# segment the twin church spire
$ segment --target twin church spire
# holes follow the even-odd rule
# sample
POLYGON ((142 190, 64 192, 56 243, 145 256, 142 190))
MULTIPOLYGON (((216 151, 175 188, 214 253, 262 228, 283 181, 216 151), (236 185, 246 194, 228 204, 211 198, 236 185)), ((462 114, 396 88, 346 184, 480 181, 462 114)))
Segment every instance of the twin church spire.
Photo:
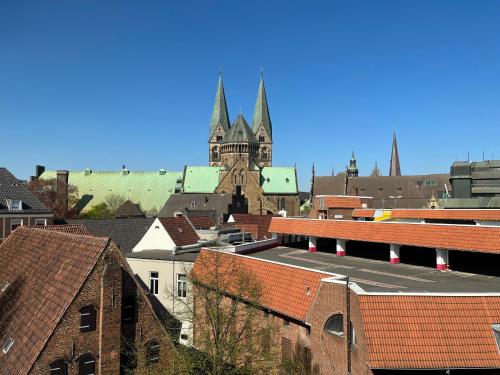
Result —
POLYGON ((252 147, 243 147, 242 150, 252 150, 251 159, 260 167, 267 166, 271 166, 272 158, 272 124, 269 112, 268 104, 263 75, 261 75, 251 128, 246 122, 241 112, 232 125, 230 124, 225 93, 223 84, 222 75, 219 78, 209 130, 209 165, 224 165, 222 155, 229 147, 221 147, 224 145, 238 143, 252 143, 252 147), (243 133, 247 136, 242 138, 243 133))

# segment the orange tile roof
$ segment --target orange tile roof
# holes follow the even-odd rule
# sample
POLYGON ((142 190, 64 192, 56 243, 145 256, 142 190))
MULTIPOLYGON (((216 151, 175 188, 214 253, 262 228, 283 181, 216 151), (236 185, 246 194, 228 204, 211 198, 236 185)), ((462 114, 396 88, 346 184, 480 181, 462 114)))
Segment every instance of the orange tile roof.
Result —
POLYGON ((320 198, 324 200, 324 205, 325 209, 330 208, 361 208, 362 204, 359 196, 354 196, 330 195, 324 195, 322 196, 316 196, 315 199, 314 209, 320 209, 320 198))
POLYGON ((328 238, 338 238, 348 240, 394 244, 423 247, 483 252, 487 253, 500 254, 500 227, 464 225, 433 224, 381 222, 328 220, 320 220, 285 218, 273 218, 270 227, 270 232, 276 233, 295 234, 328 238))
POLYGON ((360 295, 359 300, 370 368, 404 369, 461 368, 477 368, 500 367, 500 354, 490 325, 500 322, 500 296, 424 296, 360 295))
POLYGON ((416 219, 432 219, 455 220, 489 220, 493 221, 500 220, 500 210, 494 209, 393 209, 391 217, 393 218, 416 219))
POLYGON ((362 217, 373 217, 375 213, 375 209, 354 209, 352 215, 352 217, 357 217, 355 218, 362 217))
MULTIPOLYGON (((256 277, 263 292, 263 300, 259 302, 263 307, 301 321, 305 321, 306 316, 318 290, 322 278, 332 277, 332 274, 325 273, 262 260, 228 253, 224 253, 203 249, 197 258, 193 267, 193 274, 196 279, 201 281, 206 280, 208 285, 213 276, 215 266, 219 269, 219 274, 223 274, 230 278, 234 276, 234 269, 244 268, 256 277)), ((226 285, 233 285, 229 281, 226 285)), ((225 292, 232 293, 231 289, 225 292)))
POLYGON ((37 226, 33 226, 31 227, 42 229, 61 232, 72 234, 91 236, 95 236, 87 230, 83 225, 79 224, 64 224, 62 225, 53 225, 37 226))

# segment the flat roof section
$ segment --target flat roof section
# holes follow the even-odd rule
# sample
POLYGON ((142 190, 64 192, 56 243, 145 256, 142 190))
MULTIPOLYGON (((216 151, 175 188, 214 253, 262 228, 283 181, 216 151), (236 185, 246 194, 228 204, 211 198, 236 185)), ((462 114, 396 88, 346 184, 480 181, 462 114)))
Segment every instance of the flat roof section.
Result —
POLYGON ((392 264, 383 261, 346 256, 339 257, 332 253, 314 252, 309 252, 305 250, 281 246, 247 255, 256 258, 327 272, 343 275, 349 275, 352 281, 359 285, 365 292, 384 293, 468 293, 476 294, 493 293, 500 293, 500 277, 474 274, 454 271, 442 272, 426 267, 403 264, 392 264))

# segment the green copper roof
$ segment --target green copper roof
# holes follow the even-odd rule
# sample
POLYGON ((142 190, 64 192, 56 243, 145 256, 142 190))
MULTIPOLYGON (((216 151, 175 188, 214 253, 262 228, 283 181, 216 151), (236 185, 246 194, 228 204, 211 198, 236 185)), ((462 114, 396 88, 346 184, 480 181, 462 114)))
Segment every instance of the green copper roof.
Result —
POLYGON ((184 183, 184 193, 213 193, 218 185, 219 183, 219 172, 222 167, 216 166, 186 166, 185 170, 184 183))
POLYGON ((237 118, 233 123, 230 129, 222 141, 225 143, 239 142, 246 143, 258 143, 257 139, 252 131, 248 125, 242 114, 240 113, 237 118))
MULTIPOLYGON (((176 183, 182 179, 182 172, 167 172, 163 170, 148 172, 137 172, 125 170, 116 172, 103 172, 97 171, 86 170, 82 171, 69 171, 69 184, 73 185, 77 187, 80 200, 79 204, 82 208, 83 213, 88 210, 93 206, 105 202, 109 195, 114 194, 118 195, 135 203, 140 203, 141 209, 147 213, 159 212, 172 193, 174 193, 177 187, 179 190, 181 184, 176 183)), ((40 178, 45 179, 56 178, 56 171, 48 170, 43 173, 40 178)))
POLYGON ((253 116, 252 127, 253 132, 256 133, 261 125, 262 124, 266 129, 270 137, 272 137, 272 125, 269 112, 267 98, 264 83, 263 76, 261 78, 259 86, 258 93, 253 116))
POLYGON ((263 189, 266 194, 297 194, 297 184, 296 177, 295 168, 291 167, 263 167, 261 173, 261 185, 263 189))
POLYGON ((220 75, 216 95, 213 110, 212 116, 210 124, 210 128, 209 139, 211 139, 212 135, 220 124, 226 133, 229 129, 230 125, 227 107, 224 89, 222 79, 220 75))

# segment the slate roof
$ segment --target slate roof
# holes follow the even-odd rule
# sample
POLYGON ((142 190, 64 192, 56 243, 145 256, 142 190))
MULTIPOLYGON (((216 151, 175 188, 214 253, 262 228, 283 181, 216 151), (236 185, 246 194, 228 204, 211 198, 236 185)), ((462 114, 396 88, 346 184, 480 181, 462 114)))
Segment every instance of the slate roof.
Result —
MULTIPOLYGON (((157 213, 168 199, 171 194, 175 193, 176 189, 180 190, 181 186, 182 172, 168 172, 164 170, 145 172, 124 170, 110 172, 85 170, 83 171, 69 171, 69 184, 77 187, 80 200, 76 207, 84 212, 90 209, 91 207, 101 203, 105 203, 107 198, 112 194, 118 195, 124 198, 140 204, 143 210, 147 213, 157 213)), ((49 179, 56 178, 56 171, 52 170, 47 170, 39 177, 42 179, 49 179)))
POLYGON ((141 209, 139 205, 134 203, 129 200, 126 200, 123 204, 119 206, 115 212, 115 216, 116 218, 137 217, 143 217, 145 216, 141 209))
POLYGON ((54 231, 23 227, 18 227, 0 246, 0 283, 9 282, 7 289, 0 295, 1 302, 0 327, 0 344, 13 337, 14 343, 7 353, 0 352, 0 367, 5 374, 27 374, 54 330, 109 243, 109 239, 87 236, 80 236, 54 231))
POLYGON ((297 234, 301 235, 350 240, 433 248, 483 252, 483 253, 500 254, 500 227, 465 225, 383 222, 301 219, 276 217, 272 219, 269 231, 274 233, 297 234))
POLYGON ((454 220, 461 220, 496 221, 500 221, 500 210, 496 209, 394 209, 392 211, 391 218, 398 219, 431 219, 454 220))
POLYGON ((241 113, 240 113, 236 119, 231 126, 231 127, 224 137, 223 139, 223 143, 258 143, 258 141, 248 124, 241 113))
MULTIPOLYGON (((305 322, 307 314, 319 288, 322 278, 332 277, 332 274, 312 270, 308 270, 296 267, 229 253, 218 253, 203 248, 195 263, 192 271, 197 280, 205 280, 210 286, 214 271, 214 267, 220 267, 219 273, 231 277, 236 269, 244 269, 254 275, 263 292, 262 295, 261 306, 297 320, 305 322)), ((230 293, 235 291, 227 290, 226 292, 230 293)))
POLYGON ((186 193, 213 193, 218 185, 219 183, 219 176, 221 167, 217 166, 186 166, 184 170, 183 183, 183 191, 186 193))
POLYGON ((123 253, 130 253, 141 239, 152 224, 155 218, 118 218, 116 219, 101 219, 97 220, 87 219, 68 219, 64 221, 65 223, 82 225, 91 233, 96 236, 100 236, 111 237, 113 240, 119 247, 123 253))
POLYGON ((199 237, 195 231, 194 227, 191 224, 186 217, 180 216, 182 217, 177 217, 159 218, 159 220, 169 235, 176 246, 183 246, 190 245, 198 243, 199 237))
POLYGON ((24 214, 29 213, 36 214, 40 213, 45 214, 52 214, 52 211, 48 208, 27 188, 25 183, 19 180, 5 168, 0 167, 0 214, 24 214), (22 211, 9 211, 6 199, 22 200, 22 211))
POLYGON ((230 193, 222 194, 211 193, 211 194, 172 194, 158 214, 159 217, 173 217, 176 212, 181 212, 188 217, 192 215, 199 216, 203 215, 212 217, 217 223, 221 223, 224 215, 228 213, 229 207, 232 201, 232 197, 230 193))
POLYGON ((359 295, 359 302, 367 348, 368 361, 371 368, 401 369, 468 368, 500 368, 499 350, 491 326, 500 322, 500 296, 429 296, 359 295))
POLYGON ((252 130, 255 134, 259 130, 260 126, 264 126, 266 129, 270 137, 272 137, 272 124, 269 112, 266 92, 263 78, 262 76, 259 85, 258 93, 254 110, 253 118, 252 123, 252 130))
POLYGON ((225 94, 223 85, 222 76, 219 77, 219 78, 213 110, 210 124, 209 133, 209 139, 211 139, 215 130, 216 130, 219 125, 227 132, 229 130, 230 126, 225 94))
POLYGON ((265 194, 298 194, 298 188, 296 175, 296 171, 294 167, 263 167, 261 171, 261 185, 263 189, 265 194))

